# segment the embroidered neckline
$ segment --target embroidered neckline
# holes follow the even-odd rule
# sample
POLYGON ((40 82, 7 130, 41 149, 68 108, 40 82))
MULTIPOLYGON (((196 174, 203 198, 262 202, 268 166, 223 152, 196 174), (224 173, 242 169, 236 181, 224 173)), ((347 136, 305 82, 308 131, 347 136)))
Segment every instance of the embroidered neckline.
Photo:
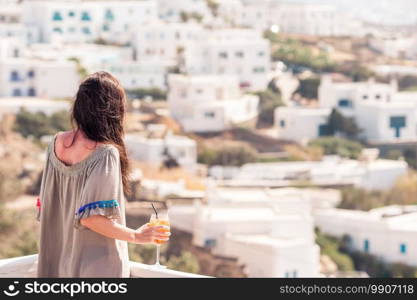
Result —
POLYGON ((116 200, 104 200, 106 201, 100 200, 102 201, 98 201, 90 203, 89 203, 80 207, 77 213, 77 214, 81 214, 82 213, 86 210, 89 210, 99 208, 109 208, 118 207, 119 205, 118 201, 116 200))

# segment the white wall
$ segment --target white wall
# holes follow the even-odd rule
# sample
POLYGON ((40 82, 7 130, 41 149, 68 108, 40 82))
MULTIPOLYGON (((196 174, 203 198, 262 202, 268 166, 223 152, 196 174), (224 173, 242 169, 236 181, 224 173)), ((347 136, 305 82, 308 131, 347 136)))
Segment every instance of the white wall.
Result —
POLYGON ((319 137, 319 126, 327 124, 328 117, 330 114, 331 110, 327 108, 316 109, 314 108, 290 107, 278 107, 275 111, 275 117, 274 119, 275 125, 278 131, 278 137, 282 139, 294 140, 303 144, 307 143, 310 140, 319 137))

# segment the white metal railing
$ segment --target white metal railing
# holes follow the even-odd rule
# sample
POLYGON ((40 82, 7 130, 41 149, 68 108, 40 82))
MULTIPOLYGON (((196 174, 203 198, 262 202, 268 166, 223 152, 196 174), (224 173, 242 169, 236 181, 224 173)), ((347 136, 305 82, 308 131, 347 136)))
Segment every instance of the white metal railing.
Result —
MULTIPOLYGON (((0 277, 13 277, 17 278, 30 277, 36 277, 37 269, 37 262, 38 254, 33 255, 4 259, 0 260, 0 277)), ((209 277, 201 275, 183 272, 167 269, 156 268, 151 265, 148 265, 135 262, 130 262, 131 277, 138 278, 209 278, 209 277)))

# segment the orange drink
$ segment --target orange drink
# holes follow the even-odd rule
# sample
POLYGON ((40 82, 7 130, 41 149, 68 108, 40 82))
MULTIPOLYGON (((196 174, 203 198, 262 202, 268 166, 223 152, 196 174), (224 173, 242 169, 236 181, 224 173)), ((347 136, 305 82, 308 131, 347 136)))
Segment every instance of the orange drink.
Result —
MULTIPOLYGON (((150 226, 170 226, 169 220, 165 219, 151 219, 150 223, 150 226)), ((157 244, 162 244, 166 242, 161 240, 155 239, 154 243, 155 242, 157 244)), ((170 232, 170 231, 169 227, 168 229, 161 229, 160 232, 165 233, 170 232)))

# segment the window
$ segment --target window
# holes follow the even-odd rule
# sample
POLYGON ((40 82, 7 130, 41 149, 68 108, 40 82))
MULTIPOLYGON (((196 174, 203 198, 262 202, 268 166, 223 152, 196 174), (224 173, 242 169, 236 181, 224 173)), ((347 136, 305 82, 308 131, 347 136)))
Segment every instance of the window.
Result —
POLYGON ((328 125, 326 124, 321 124, 323 125, 319 125, 318 130, 318 136, 327 136, 331 135, 331 131, 328 125))
POLYGON ((295 269, 293 272, 293 277, 296 278, 297 276, 297 272, 295 269))
POLYGON ((205 112, 204 115, 205 118, 212 118, 210 119, 215 118, 215 112, 205 112))
POLYGON ((285 128, 286 124, 285 120, 280 120, 280 126, 281 128, 285 128))
POLYGON ((256 73, 264 73, 265 72, 265 68, 263 67, 255 67, 254 69, 253 67, 253 72, 256 73))
POLYGON ((88 12, 84 11, 83 13, 82 11, 81 20, 84 21, 91 21, 91 18, 88 12))
POLYGON ((20 52, 19 49, 14 49, 13 54, 14 57, 16 58, 20 56, 20 52))
POLYGON ((110 10, 112 9, 107 9, 105 12, 105 20, 108 21, 114 21, 114 16, 112 11, 110 10))
POLYGON ((236 52, 235 56, 236 54, 236 57, 243 58, 244 57, 244 53, 241 51, 237 51, 239 52, 236 52))
POLYGON ((28 89, 28 96, 31 96, 32 97, 36 96, 36 90, 35 89, 31 87, 31 88, 28 89))
POLYGON ((401 129, 405 127, 406 127, 406 117, 404 116, 391 116, 390 119, 390 128, 393 128, 395 132, 395 137, 398 138, 401 136, 401 129))
POLYGON ((376 94, 375 97, 375 99, 379 100, 380 98, 381 100, 381 95, 380 94, 376 94))
POLYGON ((203 90, 201 89, 197 89, 196 92, 198 94, 202 94, 203 92, 203 90))
POLYGON ((68 31, 71 33, 74 33, 76 30, 76 28, 74 27, 69 27, 68 31))
POLYGON ((15 82, 20 80, 19 77, 19 73, 16 71, 12 71, 10 74, 10 81, 14 81, 15 82))
POLYGON ((54 29, 53 27, 53 32, 60 33, 62 34, 62 29, 59 27, 55 27, 54 29))
POLYGON ((73 11, 69 11, 68 16, 70 17, 74 17, 75 16, 75 12, 73 11))
POLYGON ((210 247, 208 248, 215 247, 217 243, 215 239, 206 239, 204 243, 205 247, 210 247))
POLYGON ((352 101, 348 99, 340 99, 338 103, 338 106, 342 108, 349 108, 353 107, 352 101))
POLYGON ((401 243, 400 246, 400 253, 402 254, 406 254, 407 252, 407 247, 405 243, 401 243))
POLYGON ((21 90, 18 88, 14 89, 13 90, 13 95, 14 97, 18 97, 22 96, 21 90))
POLYGON ((105 32, 110 31, 110 26, 108 24, 104 24, 102 27, 102 30, 105 32))
POLYGON ((83 27, 82 30, 83 33, 87 35, 91 34, 90 28, 88 27, 83 27))
POLYGON ((175 37, 177 40, 181 38, 180 34, 181 33, 177 32, 175 33, 175 37))
POLYGON ((265 52, 263 51, 259 51, 258 54, 259 57, 263 57, 265 54, 265 52))
POLYGON ((52 19, 54 21, 61 21, 63 20, 60 12, 59 11, 55 11, 53 14, 52 19))
POLYGON ((364 242, 364 252, 367 253, 369 252, 370 248, 370 243, 368 239, 365 239, 364 242))
POLYGON ((222 58, 226 59, 228 56, 226 52, 219 52, 219 57, 222 58))
POLYGON ((27 74, 28 79, 29 78, 33 78, 35 76, 35 72, 33 70, 29 70, 27 74))
POLYGON ((367 100, 368 99, 368 95, 364 95, 362 96, 363 100, 367 100))

